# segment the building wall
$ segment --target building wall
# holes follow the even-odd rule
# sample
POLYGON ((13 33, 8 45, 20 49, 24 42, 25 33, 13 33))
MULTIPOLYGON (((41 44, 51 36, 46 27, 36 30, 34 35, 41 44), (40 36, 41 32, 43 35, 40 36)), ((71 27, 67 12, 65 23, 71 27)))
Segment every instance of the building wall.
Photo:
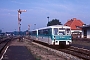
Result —
POLYGON ((82 38, 84 38, 84 31, 82 29, 82 38))
POLYGON ((90 38, 90 29, 87 29, 87 38, 90 38))
POLYGON ((71 30, 72 36, 74 38, 81 38, 82 34, 82 30, 71 30))
POLYGON ((82 32, 82 30, 71 30, 71 32, 82 32))
POLYGON ((82 30, 82 38, 90 38, 90 28, 85 28, 83 29, 82 30), (88 35, 84 36, 85 34, 84 35, 85 31, 84 30, 88 31, 85 33, 88 35))

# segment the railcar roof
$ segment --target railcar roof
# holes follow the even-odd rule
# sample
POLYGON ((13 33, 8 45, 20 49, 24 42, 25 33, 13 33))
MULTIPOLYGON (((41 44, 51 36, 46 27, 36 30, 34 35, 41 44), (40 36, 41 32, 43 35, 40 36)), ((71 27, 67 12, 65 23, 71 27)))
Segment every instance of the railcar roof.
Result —
POLYGON ((42 29, 53 28, 71 28, 69 26, 59 25, 52 25, 54 26, 49 26, 41 28, 37 29, 39 30, 42 29))
POLYGON ((35 31, 43 29, 54 28, 71 28, 69 26, 59 25, 52 25, 54 26, 49 26, 37 29, 33 30, 29 30, 31 31, 35 31))
POLYGON ((37 31, 39 29, 34 29, 36 30, 29 30, 32 31, 37 31))

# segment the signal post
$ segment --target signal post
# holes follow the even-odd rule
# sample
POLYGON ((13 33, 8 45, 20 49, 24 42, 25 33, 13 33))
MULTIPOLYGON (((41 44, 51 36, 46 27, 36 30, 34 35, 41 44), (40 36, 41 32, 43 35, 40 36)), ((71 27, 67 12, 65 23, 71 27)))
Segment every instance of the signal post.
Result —
MULTIPOLYGON (((20 24, 21 20, 20 15, 22 12, 26 12, 26 10, 20 10, 19 8, 18 13, 18 28, 19 34, 20 36, 21 26, 21 22, 20 24)), ((19 37, 19 42, 21 39, 21 37, 19 37)))

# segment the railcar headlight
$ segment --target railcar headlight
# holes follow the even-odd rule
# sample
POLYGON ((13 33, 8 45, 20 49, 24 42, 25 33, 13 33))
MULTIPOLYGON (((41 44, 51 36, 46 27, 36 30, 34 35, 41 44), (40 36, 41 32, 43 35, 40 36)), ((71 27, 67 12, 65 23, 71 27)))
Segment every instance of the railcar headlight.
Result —
POLYGON ((54 37, 55 39, 55 36, 54 37))
POLYGON ((68 41, 69 44, 72 44, 70 43, 72 42, 68 41))
POLYGON ((68 43, 71 43, 69 40, 68 43))
POLYGON ((56 43, 58 42, 57 40, 56 43))

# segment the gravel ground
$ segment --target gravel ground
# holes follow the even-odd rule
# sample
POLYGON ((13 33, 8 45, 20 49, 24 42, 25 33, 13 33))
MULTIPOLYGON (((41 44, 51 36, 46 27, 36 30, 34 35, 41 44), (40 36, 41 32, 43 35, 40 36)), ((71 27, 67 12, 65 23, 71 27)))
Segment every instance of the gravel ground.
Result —
POLYGON ((30 43, 26 42, 28 43, 27 46, 27 47, 37 59, 38 60, 66 60, 64 58, 59 56, 53 52, 52 52, 47 49, 41 47, 37 45, 32 44, 34 43, 30 43))
POLYGON ((85 41, 73 40, 73 42, 71 43, 75 44, 87 46, 90 46, 90 42, 86 41, 85 41))
POLYGON ((80 59, 74 56, 67 54, 63 52, 57 51, 55 50, 44 46, 44 48, 40 46, 43 46, 41 45, 36 44, 38 43, 30 42, 30 40, 25 40, 26 45, 27 47, 31 52, 37 59, 38 60, 83 60, 81 59, 80 59))

